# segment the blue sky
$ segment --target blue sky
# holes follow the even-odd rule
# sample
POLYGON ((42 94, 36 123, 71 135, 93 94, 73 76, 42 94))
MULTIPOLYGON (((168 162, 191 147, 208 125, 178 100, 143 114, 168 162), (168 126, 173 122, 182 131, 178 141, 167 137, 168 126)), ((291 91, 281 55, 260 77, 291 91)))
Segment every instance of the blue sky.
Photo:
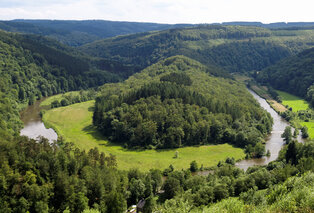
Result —
POLYGON ((147 22, 170 23, 208 23, 232 21, 260 21, 264 23, 277 22, 314 21, 314 0, 259 0, 261 1, 253 0, 0 0, 0 20, 23 19, 63 19, 72 20, 99 19, 119 21, 136 21, 147 22))

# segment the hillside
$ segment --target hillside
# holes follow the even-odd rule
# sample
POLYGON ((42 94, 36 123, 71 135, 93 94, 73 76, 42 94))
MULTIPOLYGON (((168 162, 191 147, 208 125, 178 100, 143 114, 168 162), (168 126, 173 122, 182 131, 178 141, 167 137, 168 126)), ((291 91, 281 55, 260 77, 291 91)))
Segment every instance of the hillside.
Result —
POLYGON ((313 99, 312 92, 310 92, 310 86, 314 84, 314 48, 303 51, 295 56, 284 59, 276 64, 265 69, 258 73, 257 80, 262 83, 267 83, 276 89, 281 90, 303 97, 307 97, 308 93, 308 101, 312 103, 313 99))
POLYGON ((204 144, 229 143, 245 148, 248 153, 254 156, 263 155, 264 151, 262 143, 263 138, 271 129, 272 122, 270 117, 249 94, 244 86, 230 79, 217 78, 209 75, 205 66, 184 56, 174 56, 159 62, 132 76, 123 83, 109 84, 104 85, 101 90, 101 96, 96 99, 93 122, 101 132, 111 140, 121 143, 130 148, 138 147, 145 148, 171 148, 204 144))
POLYGON ((102 85, 107 82, 115 82, 123 78, 123 76, 135 72, 135 68, 106 60, 89 58, 82 55, 76 51, 52 40, 47 39, 39 36, 12 34, 0 30, 0 91, 4 94, 1 94, 1 108, 7 113, 1 113, 1 119, 0 128, 18 131, 21 126, 18 111, 24 106, 28 104, 33 104, 36 99, 68 91, 85 89, 102 85))
POLYGON ((126 36, 120 36, 98 41, 81 46, 79 49, 90 55, 105 58, 118 60, 128 64, 134 64, 146 67, 168 57, 176 55, 184 55, 200 62, 206 65, 210 64, 223 67, 231 72, 245 72, 255 70, 260 70, 275 63, 281 59, 299 52, 309 47, 313 46, 314 42, 313 34, 313 30, 271 30, 263 28, 247 26, 200 25, 199 26, 181 29, 173 29, 156 32, 144 33, 126 36))
POLYGON ((12 32, 20 32, 25 33, 36 34, 53 38, 64 44, 71 46, 78 46, 98 40, 102 39, 116 36, 150 31, 163 30, 171 28, 175 28, 188 26, 190 25, 176 24, 178 25, 163 24, 151 23, 129 22, 108 21, 102 20, 87 20, 79 21, 57 20, 14 20, 10 21, 0 21, 0 29, 12 32))

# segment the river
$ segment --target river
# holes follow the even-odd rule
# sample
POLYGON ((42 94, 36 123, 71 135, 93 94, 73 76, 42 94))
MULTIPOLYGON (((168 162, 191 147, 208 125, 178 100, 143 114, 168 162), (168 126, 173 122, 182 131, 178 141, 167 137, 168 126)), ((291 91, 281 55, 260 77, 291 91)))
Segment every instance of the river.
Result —
MULTIPOLYGON (((281 136, 285 128, 289 123, 279 116, 277 112, 270 107, 266 100, 262 98, 252 91, 250 89, 249 91, 264 109, 270 113, 273 118, 273 128, 271 134, 267 137, 266 144, 266 150, 270 150, 270 156, 266 157, 244 160, 236 163, 236 166, 242 169, 246 170, 248 167, 256 165, 265 165, 272 161, 276 160, 278 156, 279 152, 284 144, 284 142, 281 136)), ((40 112, 40 104, 44 99, 36 101, 34 105, 27 107, 21 114, 21 118, 24 124, 24 128, 20 132, 21 135, 25 135, 31 138, 35 139, 41 136, 46 137, 51 142, 57 139, 57 135, 55 131, 51 128, 47 129, 44 125, 41 119, 40 112)), ((303 141, 299 133, 298 140, 299 142, 303 142, 303 141)))
POLYGON ((51 142, 55 141, 58 137, 55 131, 51 128, 47 129, 41 119, 40 112, 40 104, 44 99, 39 100, 41 101, 36 101, 33 105, 29 106, 24 110, 21 113, 21 120, 22 120, 24 124, 24 128, 20 131, 20 135, 24 135, 30 137, 28 138, 36 139, 41 136, 45 137, 46 138, 51 142))
MULTIPOLYGON (((272 108, 270 106, 266 101, 266 100, 257 95, 256 93, 251 90, 248 91, 253 95, 253 96, 266 111, 270 113, 273 119, 273 126, 271 134, 267 137, 266 142, 266 150, 270 150, 270 155, 269 157, 265 156, 261 158, 257 158, 244 160, 241 161, 236 163, 236 166, 242 169, 247 170, 248 167, 256 165, 265 165, 272 161, 276 160, 280 151, 284 144, 283 138, 281 138, 281 135, 286 127, 290 124, 285 120, 272 108)), ((299 133, 298 138, 297 138, 299 142, 303 142, 303 140, 300 133, 299 133)), ((293 127, 292 130, 294 131, 293 127)))

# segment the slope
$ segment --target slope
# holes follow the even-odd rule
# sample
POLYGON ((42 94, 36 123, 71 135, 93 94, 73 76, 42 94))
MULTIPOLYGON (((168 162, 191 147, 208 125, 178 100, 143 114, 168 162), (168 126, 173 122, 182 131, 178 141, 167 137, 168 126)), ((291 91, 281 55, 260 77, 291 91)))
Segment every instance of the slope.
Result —
MULTIPOLYGON (((279 62, 278 63, 263 70, 257 75, 257 80, 262 83, 268 83, 276 89, 285 91, 301 97, 306 97, 308 91, 310 86, 314 84, 314 48, 312 48, 302 52, 295 56, 290 57, 279 62)), ((312 97, 309 97, 309 102, 311 102, 312 97)))
POLYGON ((271 118, 256 102, 250 95, 244 86, 230 79, 217 78, 209 75, 206 67, 198 62, 183 56, 174 56, 159 62, 132 76, 123 83, 107 84, 102 87, 101 96, 96 99, 93 122, 101 132, 111 140, 121 143, 130 148, 171 148, 194 145, 220 143, 230 143, 242 147, 246 147, 247 152, 255 156, 263 155, 263 147, 261 143, 264 137, 271 129, 271 118))
POLYGON ((14 132, 18 132, 21 126, 18 111, 23 107, 42 97, 73 90, 78 90, 101 85, 107 82, 115 82, 121 79, 127 73, 133 73, 135 69, 132 67, 121 65, 121 64, 100 59, 93 59, 85 56, 72 49, 62 45, 56 41, 47 39, 39 36, 14 34, 0 31, 0 95, 1 99, 0 104, 0 129, 6 130, 14 132))
POLYGON ((179 29, 173 29, 156 32, 144 33, 126 36, 121 36, 98 41, 81 46, 79 49, 90 55, 105 58, 119 60, 129 64, 136 64, 145 67, 155 63, 161 59, 176 55, 184 55, 200 62, 206 65, 212 64, 223 67, 231 72, 245 72, 253 70, 259 70, 273 64, 283 58, 289 56, 309 47, 314 45, 313 29, 303 30, 271 30, 263 28, 248 26, 199 25, 194 27, 179 29))

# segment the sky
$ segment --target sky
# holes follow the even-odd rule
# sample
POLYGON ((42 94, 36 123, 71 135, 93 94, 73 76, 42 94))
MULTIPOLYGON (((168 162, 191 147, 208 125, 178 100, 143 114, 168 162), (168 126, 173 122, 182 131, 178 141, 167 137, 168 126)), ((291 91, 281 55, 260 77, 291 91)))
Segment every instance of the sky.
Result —
POLYGON ((159 23, 168 23, 172 24, 177 23, 218 23, 232 21, 257 21, 265 23, 280 22, 314 22, 314 0, 0 0, 0 20, 25 19, 44 19, 67 20, 92 20, 96 19, 118 21, 154 22, 159 23))

